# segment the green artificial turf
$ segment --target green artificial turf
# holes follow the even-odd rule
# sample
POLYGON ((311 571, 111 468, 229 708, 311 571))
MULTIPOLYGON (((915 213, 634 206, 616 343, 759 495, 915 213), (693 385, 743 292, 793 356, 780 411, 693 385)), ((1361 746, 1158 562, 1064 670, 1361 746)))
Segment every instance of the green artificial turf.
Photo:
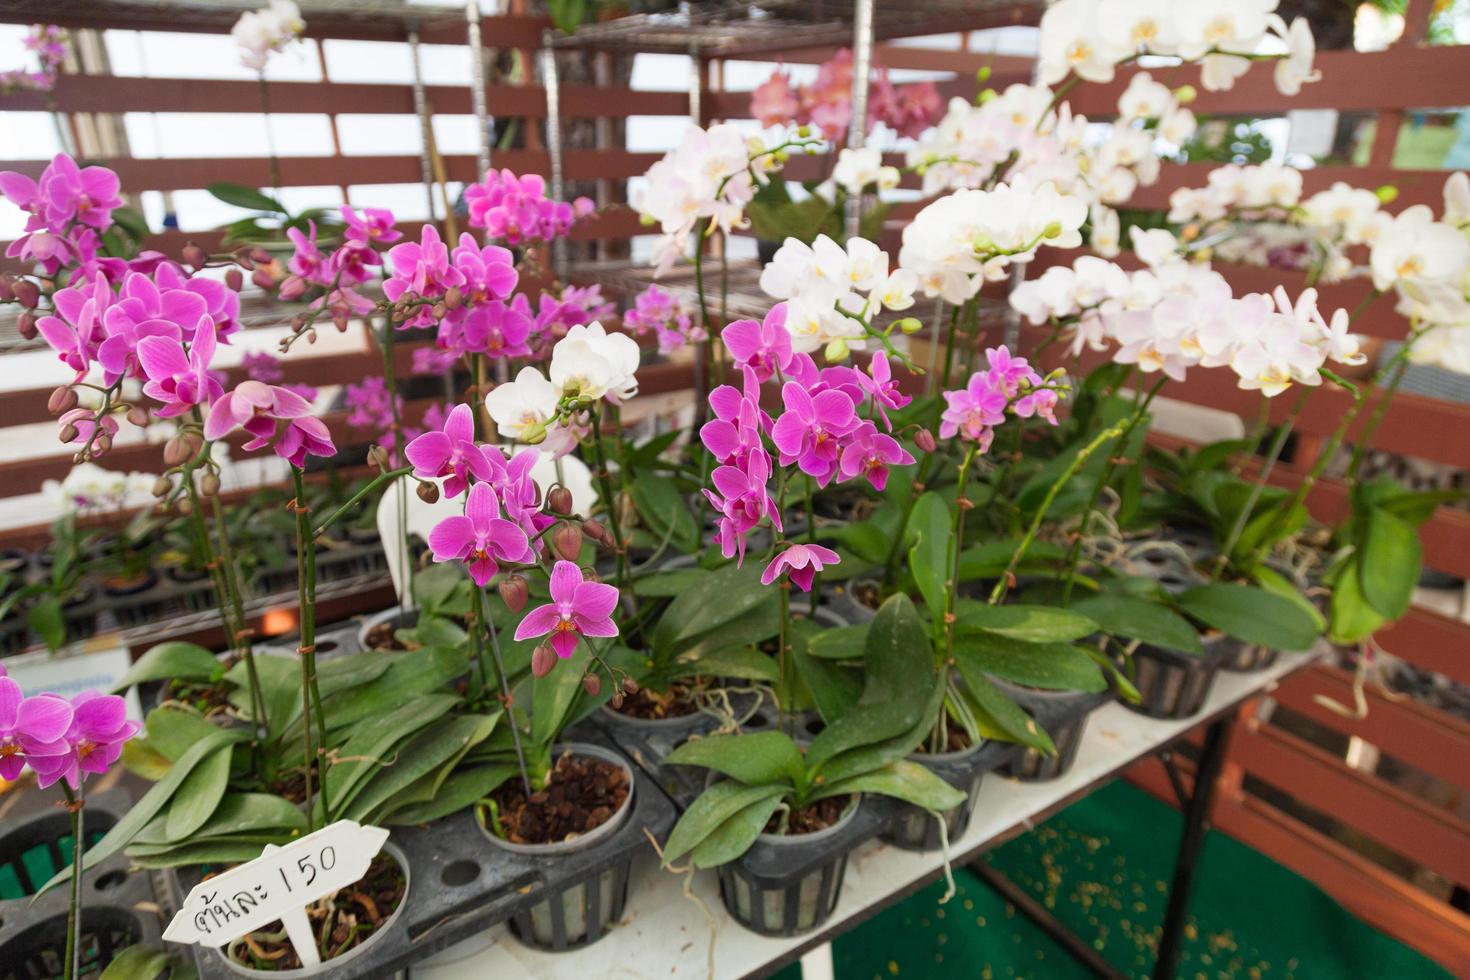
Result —
MULTIPOLYGON (((1332 980, 1339 978, 1440 978, 1450 976, 1430 960, 1358 920, 1310 882, 1222 833, 1210 832, 1202 855, 1178 976, 1198 980, 1225 978, 1332 980)), ((1039 828, 989 854, 988 862, 1027 890, 1124 973, 1141 978, 1151 975, 1182 819, 1178 812, 1119 780, 1064 811, 1039 828)), ((836 976, 841 980, 893 977, 978 980, 1012 977, 1083 980, 1091 975, 1027 919, 968 871, 959 871, 957 894, 944 906, 938 904, 943 885, 931 886, 835 941, 836 976)), ((797 980, 794 966, 781 974, 781 980, 797 980)))

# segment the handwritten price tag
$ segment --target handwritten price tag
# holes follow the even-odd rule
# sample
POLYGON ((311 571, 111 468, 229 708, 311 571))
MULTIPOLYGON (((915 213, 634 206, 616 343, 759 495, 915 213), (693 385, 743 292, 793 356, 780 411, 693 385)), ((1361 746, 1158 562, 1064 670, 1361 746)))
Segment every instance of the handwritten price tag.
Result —
POLYGON ((284 846, 268 845, 259 858, 195 885, 162 936, 165 940, 221 947, 278 919, 283 923, 305 969, 321 964, 305 909, 307 905, 361 879, 389 836, 389 831, 343 819, 284 846))

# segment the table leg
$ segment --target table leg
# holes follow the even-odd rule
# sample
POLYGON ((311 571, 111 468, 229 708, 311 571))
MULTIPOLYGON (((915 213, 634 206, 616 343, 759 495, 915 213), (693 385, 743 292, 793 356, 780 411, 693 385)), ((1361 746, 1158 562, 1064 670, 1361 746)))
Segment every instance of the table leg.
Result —
POLYGON ((1185 815, 1185 824, 1178 849, 1174 877, 1169 890, 1169 900, 1153 976, 1155 980, 1169 980, 1173 977, 1179 956, 1195 873, 1209 825, 1209 819, 1219 778, 1226 756, 1234 719, 1233 713, 1207 727, 1198 761, 1193 789, 1185 815))
POLYGON ((1053 940, 1063 947, 1071 957, 1105 980, 1124 980, 1125 975, 1110 964, 1091 946, 1070 929, 1033 897, 1008 877, 991 866, 982 858, 970 864, 970 870, 1019 911, 1028 917, 1053 940))

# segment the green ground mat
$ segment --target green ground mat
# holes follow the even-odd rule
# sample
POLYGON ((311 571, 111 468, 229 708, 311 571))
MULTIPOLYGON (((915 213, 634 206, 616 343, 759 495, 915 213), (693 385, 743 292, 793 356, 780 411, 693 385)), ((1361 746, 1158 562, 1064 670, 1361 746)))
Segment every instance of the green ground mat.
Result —
MULTIPOLYGON (((1358 920, 1307 880, 1221 833, 1210 832, 1202 854, 1178 976, 1189 979, 1334 980, 1338 978, 1446 978, 1450 975, 1421 955, 1358 920)), ((1151 973, 1182 821, 1179 813, 1120 780, 1063 811, 1036 830, 991 852, 989 862, 1031 893, 1122 972, 1141 978, 1151 973)), ((978 980, 1015 977, 1078 980, 1092 976, 1027 919, 967 871, 959 871, 957 894, 944 906, 938 905, 942 884, 924 890, 835 941, 835 963, 838 980, 889 980, 893 977, 978 980)), ((794 967, 780 973, 780 980, 797 980, 799 971, 794 967)))

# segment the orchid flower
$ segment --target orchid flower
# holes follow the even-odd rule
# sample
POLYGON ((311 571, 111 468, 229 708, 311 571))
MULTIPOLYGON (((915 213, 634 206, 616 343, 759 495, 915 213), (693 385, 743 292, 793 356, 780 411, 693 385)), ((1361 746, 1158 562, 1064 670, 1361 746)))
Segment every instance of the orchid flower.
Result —
POLYGON ((215 352, 216 332, 212 319, 206 314, 198 318, 192 343, 187 354, 178 338, 161 336, 144 337, 138 344, 138 358, 148 379, 143 388, 143 392, 163 405, 156 413, 159 418, 178 416, 198 405, 212 405, 223 393, 222 384, 211 375, 209 368, 215 352))
POLYGON ((215 401, 204 426, 205 439, 213 441, 241 427, 252 437, 243 448, 248 451, 271 445, 277 455, 287 460, 299 469, 303 467, 307 455, 330 457, 337 452, 325 423, 311 415, 311 405, 298 395, 284 388, 247 380, 215 401))
POLYGON ((763 584, 770 585, 784 572, 793 584, 804 592, 810 592, 816 574, 828 566, 839 564, 840 558, 836 552, 823 546, 809 543, 794 543, 777 554, 763 571, 761 578, 763 584))
POLYGON ((444 478, 443 490, 446 497, 455 498, 466 489, 471 475, 482 481, 492 480, 496 473, 496 462, 504 469, 499 452, 488 453, 474 442, 474 423, 472 410, 468 405, 458 404, 450 413, 441 430, 425 432, 407 445, 405 455, 414 468, 414 475, 420 479, 444 478))
POLYGON ((123 744, 137 734, 141 727, 137 722, 127 719, 126 701, 121 696, 101 694, 95 691, 84 691, 71 699, 72 718, 63 738, 64 752, 29 757, 28 761, 37 775, 38 784, 42 789, 64 778, 72 789, 80 787, 87 773, 102 775, 121 757, 123 744))
POLYGON ((15 781, 29 760, 64 755, 70 749, 64 739, 72 721, 73 706, 64 699, 52 694, 25 697, 18 683, 4 674, 0 667, 0 779, 15 781))
POLYGON ((619 634, 610 616, 618 602, 618 590, 612 585, 585 581, 581 570, 574 562, 559 560, 555 564, 550 577, 551 602, 531 610, 517 627, 514 636, 517 641, 551 634, 550 644, 560 658, 571 658, 580 637, 611 637, 619 634))
POLYGON ((450 516, 441 521, 429 532, 429 546, 436 562, 459 561, 467 565, 470 577, 478 586, 485 587, 499 572, 499 562, 526 562, 535 560, 526 535, 515 523, 500 517, 500 505, 493 490, 487 483, 477 483, 470 490, 466 500, 464 515, 450 516))

